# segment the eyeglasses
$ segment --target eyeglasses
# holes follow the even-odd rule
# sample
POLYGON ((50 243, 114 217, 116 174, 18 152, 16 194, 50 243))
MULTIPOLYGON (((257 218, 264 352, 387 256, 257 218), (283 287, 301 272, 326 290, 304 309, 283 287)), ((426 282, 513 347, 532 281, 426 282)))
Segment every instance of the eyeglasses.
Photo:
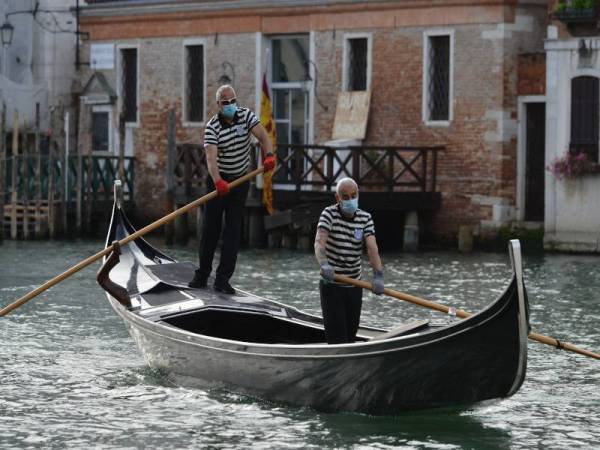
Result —
POLYGON ((227 99, 221 100, 220 99, 219 104, 223 106, 232 104, 236 104, 236 98, 231 98, 233 99, 227 99))

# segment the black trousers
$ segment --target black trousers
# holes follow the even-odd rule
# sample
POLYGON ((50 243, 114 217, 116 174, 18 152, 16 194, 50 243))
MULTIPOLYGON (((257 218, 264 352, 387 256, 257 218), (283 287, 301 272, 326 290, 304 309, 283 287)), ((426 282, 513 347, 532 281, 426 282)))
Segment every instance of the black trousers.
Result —
POLYGON ((350 343, 355 341, 355 339, 359 324, 362 305, 362 288, 354 287, 343 287, 331 283, 327 283, 321 280, 319 285, 322 311, 324 320, 326 339, 328 344, 350 343))
MULTIPOLYGON (((227 195, 214 198, 205 204, 203 217, 204 223, 199 252, 199 268, 196 273, 207 279, 212 271, 212 264, 215 251, 223 228, 223 241, 220 260, 216 271, 215 284, 221 284, 229 281, 234 272, 241 239, 242 216, 249 188, 249 182, 245 182, 230 191, 227 195)), ((210 175, 207 180, 207 191, 210 192, 216 188, 210 175)), ((236 178, 221 177, 227 181, 232 181, 236 178)))

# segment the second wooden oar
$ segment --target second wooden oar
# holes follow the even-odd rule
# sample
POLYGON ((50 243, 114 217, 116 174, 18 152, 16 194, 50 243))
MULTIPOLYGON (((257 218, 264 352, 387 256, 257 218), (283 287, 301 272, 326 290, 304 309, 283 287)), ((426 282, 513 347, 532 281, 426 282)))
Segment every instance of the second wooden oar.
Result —
MULTIPOLYGON (((66 271, 48 281, 42 285, 10 304, 0 310, 0 317, 9 313, 13 310, 21 306, 41 293, 106 255, 112 251, 112 246, 109 246, 104 249, 80 262, 66 271)), ((216 197, 218 192, 213 191, 163 217, 119 241, 119 244, 122 246, 133 240, 138 238, 170 221, 194 208, 203 204, 216 197)), ((264 171, 263 167, 259 167, 253 171, 233 181, 229 184, 230 188, 234 188, 243 183, 255 177, 264 171)))
MULTIPOLYGON (((584 349, 579 348, 569 343, 563 342, 553 338, 536 333, 529 333, 529 339, 561 349, 568 350, 579 354, 597 359, 600 359, 600 354, 595 353, 584 349)), ((384 288, 384 294, 402 300, 442 312, 448 314, 452 308, 434 302, 387 288, 384 288)), ((355 279, 340 275, 335 275, 335 280, 344 283, 371 290, 373 289, 371 283, 355 279)), ((463 310, 457 309, 452 311, 460 318, 468 318, 473 314, 463 310)))

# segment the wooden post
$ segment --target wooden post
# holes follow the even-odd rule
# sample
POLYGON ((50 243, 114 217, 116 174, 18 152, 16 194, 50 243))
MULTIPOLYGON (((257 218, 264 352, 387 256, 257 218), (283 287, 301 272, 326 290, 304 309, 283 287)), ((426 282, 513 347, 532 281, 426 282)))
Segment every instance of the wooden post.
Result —
POLYGON ((23 235, 23 239, 27 240, 29 237, 29 221, 30 217, 29 210, 29 199, 30 195, 29 188, 30 175, 29 170, 29 142, 27 130, 24 123, 22 134, 22 143, 21 141, 22 149, 22 182, 23 190, 22 201, 23 215, 22 219, 23 235))
POLYGON ((54 172, 55 155, 56 151, 54 143, 49 141, 48 170, 48 224, 49 238, 54 239, 56 235, 56 219, 55 215, 56 211, 55 206, 55 177, 54 179, 55 171, 54 172))
POLYGON ((65 137, 64 142, 64 150, 62 158, 62 165, 63 169, 62 174, 63 175, 62 182, 63 187, 62 210, 62 233, 67 236, 68 232, 68 226, 69 180, 69 114, 67 111, 64 116, 64 133, 65 137))
MULTIPOLYGON (((174 200, 175 170, 176 146, 176 123, 175 110, 171 109, 168 114, 167 142, 166 187, 166 211, 170 212, 174 210, 175 203, 174 200)), ((168 245, 172 245, 174 241, 174 226, 173 222, 170 222, 165 225, 165 243, 168 245)))
POLYGON ((35 120, 36 122, 34 148, 36 160, 35 171, 35 237, 40 239, 42 232, 41 196, 42 198, 41 187, 41 160, 40 137, 40 104, 36 102, 36 113, 35 120))
POLYGON ((3 102, 0 123, 0 243, 4 238, 4 218, 5 210, 4 212, 5 196, 5 190, 6 150, 6 136, 5 132, 6 122, 6 106, 3 102))
POLYGON ((88 236, 91 231, 92 225, 92 214, 94 206, 98 200, 93 190, 93 181, 94 169, 93 165, 94 163, 91 151, 89 151, 86 158, 87 163, 86 174, 85 198, 86 212, 85 229, 88 234, 88 236))
POLYGON ((83 205, 83 160, 82 155, 79 148, 75 148, 76 154, 77 152, 76 181, 76 236, 82 236, 82 225, 83 219, 82 215, 83 213, 82 209, 83 205))
POLYGON ((119 153, 118 170, 119 178, 122 182, 125 186, 125 169, 124 165, 125 145, 125 121, 123 113, 121 113, 119 119, 119 153))
POLYGON ((18 231, 17 228, 17 202, 18 198, 17 185, 18 157, 19 129, 19 118, 18 111, 15 109, 13 117, 12 151, 11 196, 11 239, 16 240, 18 231))

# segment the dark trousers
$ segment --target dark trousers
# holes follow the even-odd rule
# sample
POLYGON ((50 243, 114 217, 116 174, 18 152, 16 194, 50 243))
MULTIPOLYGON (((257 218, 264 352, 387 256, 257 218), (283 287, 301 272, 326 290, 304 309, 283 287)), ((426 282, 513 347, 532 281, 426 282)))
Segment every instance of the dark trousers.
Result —
POLYGON ((322 311, 324 322, 326 338, 328 344, 350 343, 355 341, 355 339, 359 324, 362 305, 362 288, 354 287, 343 287, 331 283, 327 283, 321 280, 319 285, 322 311))
MULTIPOLYGON (((220 237, 224 216, 223 239, 220 261, 216 271, 215 284, 221 284, 229 281, 234 272, 241 239, 242 216, 249 188, 249 182, 245 182, 230 191, 227 195, 214 198, 205 204, 203 217, 204 221, 199 253, 199 268, 196 273, 207 279, 212 271, 212 265, 214 254, 220 237)), ((210 175, 207 180, 207 191, 210 192, 216 188, 210 175)), ((233 178, 222 177, 227 181, 233 181, 233 178)))

